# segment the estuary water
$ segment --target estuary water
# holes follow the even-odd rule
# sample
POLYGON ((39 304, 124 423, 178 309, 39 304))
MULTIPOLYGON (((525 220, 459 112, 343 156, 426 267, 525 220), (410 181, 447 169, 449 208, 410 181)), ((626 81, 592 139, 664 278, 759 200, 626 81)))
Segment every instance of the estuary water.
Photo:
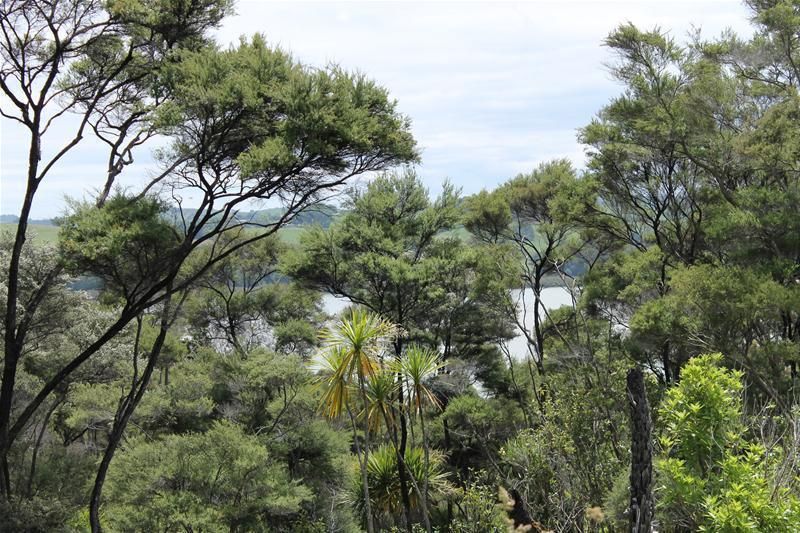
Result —
MULTIPOLYGON (((565 287, 549 287, 542 290, 542 301, 546 310, 552 310, 564 306, 572 306, 572 299, 570 293, 565 287)), ((524 293, 519 289, 511 291, 512 296, 518 304, 519 318, 524 320, 525 325, 528 330, 532 330, 533 324, 533 293, 531 289, 526 289, 524 293), (523 302, 527 308, 527 312, 524 311, 523 302)), ((327 314, 336 315, 348 306, 349 302, 346 298, 338 297, 325 293, 322 298, 323 309, 327 314)), ((516 359, 525 359, 528 354, 525 335, 520 334, 507 343, 512 356, 516 359)))

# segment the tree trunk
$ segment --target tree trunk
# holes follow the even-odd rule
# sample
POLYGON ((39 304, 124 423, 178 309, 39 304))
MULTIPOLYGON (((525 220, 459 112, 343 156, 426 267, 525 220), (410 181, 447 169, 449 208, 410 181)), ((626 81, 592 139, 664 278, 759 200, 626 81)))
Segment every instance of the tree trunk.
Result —
MULTIPOLYGON (((403 506, 407 532, 411 533, 413 528, 411 518, 411 506, 407 472, 404 466, 404 459, 407 446, 408 434, 407 420, 401 407, 399 411, 400 431, 400 440, 397 452, 398 465, 397 466, 400 485, 401 499, 403 506)), ((397 378, 398 382, 398 403, 400 406, 404 405, 404 398, 402 377, 398 374, 397 378)), ((402 354, 402 340, 398 338, 394 341, 395 357, 399 360, 402 354)), ((399 314, 401 320, 403 316, 399 314)), ((398 320, 398 324, 403 323, 398 320)))
POLYGON ((627 391, 631 412, 631 457, 629 525, 631 533, 649 533, 652 529, 653 509, 652 484, 652 423, 650 415, 650 409, 645 389, 643 373, 640 368, 632 368, 627 375, 627 391))
POLYGON ((673 380, 673 376, 671 372, 670 351, 670 345, 669 341, 665 341, 662 346, 661 351, 661 356, 663 368, 664 376, 664 384, 669 385, 673 380))
POLYGON ((428 514, 428 503, 430 464, 430 459, 429 448, 427 440, 427 434, 424 420, 424 416, 421 411, 419 412, 421 428, 424 454, 424 472, 422 497, 422 508, 424 516, 424 524, 428 533, 432 531, 428 514))
MULTIPOLYGON (((401 432, 400 437, 400 442, 397 451, 398 466, 397 466, 400 484, 401 496, 406 524, 407 531, 412 532, 410 495, 408 485, 408 475, 404 463, 404 459, 407 446, 408 433, 407 424, 407 420, 401 409, 399 415, 401 432)), ((403 402, 402 385, 399 392, 399 402, 401 406, 403 402)))
POLYGON ((541 299, 541 287, 538 279, 533 288, 534 298, 534 332, 536 343, 537 358, 535 362, 540 376, 543 376, 545 372, 544 363, 544 334, 540 323, 541 319, 540 310, 540 306, 543 306, 541 299))
MULTIPOLYGON (((369 490, 368 473, 369 449, 369 420, 365 415, 364 440, 364 459, 362 465, 362 480, 365 502, 365 509, 367 528, 368 533, 374 533, 374 527, 369 490)), ((363 376, 359 375, 359 383, 362 399, 364 403, 364 409, 367 410, 367 401, 363 376)), ((354 425, 355 418, 347 407, 354 425)), ((357 436, 354 436, 357 448, 358 447, 357 436)))
MULTIPOLYGON (((104 454, 98 469, 90 498, 89 513, 91 529, 92 533, 101 533, 102 529, 100 521, 99 510, 101 501, 102 491, 108 470, 131 417, 139 404, 149 384, 168 331, 171 325, 169 304, 170 298, 165 301, 159 332, 148 355, 148 362, 141 377, 137 382, 135 370, 131 389, 118 408, 104 454)), ((134 359, 137 355, 141 326, 140 322, 134 349, 134 359)))

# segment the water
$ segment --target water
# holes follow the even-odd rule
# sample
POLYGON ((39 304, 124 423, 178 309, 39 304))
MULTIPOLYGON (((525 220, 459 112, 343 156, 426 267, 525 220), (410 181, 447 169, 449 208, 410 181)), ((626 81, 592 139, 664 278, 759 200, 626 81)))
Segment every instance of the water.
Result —
MULTIPOLYGON (((549 287, 542 290, 542 303, 547 310, 553 310, 565 305, 572 306, 572 299, 569 291, 563 287, 549 287)), ((512 296, 518 303, 520 317, 524 317, 524 323, 529 332, 533 327, 533 293, 531 289, 526 289, 524 294, 519 290, 512 291, 512 296), (523 300, 520 296, 524 296, 524 302, 527 307, 527 313, 523 313, 523 300)), ((346 298, 338 297, 325 293, 322 298, 323 312, 335 316, 351 304, 346 298)), ((527 341, 524 335, 520 334, 508 342, 508 347, 512 356, 518 360, 528 357, 527 341)))
MULTIPOLYGON (((549 287, 542 290, 541 299, 545 309, 549 311, 557 309, 563 306, 573 306, 572 298, 569 290, 564 287, 549 287)), ((534 301, 532 289, 525 289, 524 296, 519 289, 512 291, 512 296, 518 303, 518 310, 520 318, 524 317, 524 322, 525 326, 528 331, 533 331, 534 320, 533 313, 533 303, 534 301), (527 313, 522 313, 525 306, 527 309, 527 313)), ((522 360, 528 357, 527 339, 524 335, 520 334, 507 343, 508 348, 513 358, 517 360, 522 360)), ((540 316, 541 320, 544 320, 545 316, 540 316)))
POLYGON ((338 297, 327 293, 323 293, 322 298, 322 303, 323 311, 327 314, 333 316, 337 315, 351 304, 349 300, 343 297, 338 297))

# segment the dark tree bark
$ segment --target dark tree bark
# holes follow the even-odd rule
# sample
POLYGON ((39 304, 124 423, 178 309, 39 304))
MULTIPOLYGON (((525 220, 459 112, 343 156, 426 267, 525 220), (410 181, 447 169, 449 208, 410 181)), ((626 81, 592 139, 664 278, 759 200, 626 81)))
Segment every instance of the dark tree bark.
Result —
POLYGON ((514 528, 519 528, 533 525, 533 520, 525 508, 521 495, 517 489, 509 489, 509 495, 514 502, 513 507, 508 513, 509 518, 513 521, 514 528))
POLYGON ((631 411, 631 433, 632 437, 631 450, 630 499, 629 523, 631 533, 646 533, 652 530, 653 509, 652 484, 652 457, 653 453, 652 438, 652 424, 649 405, 644 384, 644 377, 640 368, 632 368, 627 375, 627 390, 631 411))

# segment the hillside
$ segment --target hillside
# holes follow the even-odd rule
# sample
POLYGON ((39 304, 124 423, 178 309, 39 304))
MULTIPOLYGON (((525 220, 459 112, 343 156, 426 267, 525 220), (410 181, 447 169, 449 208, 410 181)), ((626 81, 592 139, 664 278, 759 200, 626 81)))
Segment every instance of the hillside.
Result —
MULTIPOLYGON (((304 228, 317 225, 327 228, 334 219, 340 215, 340 210, 333 206, 323 204, 301 213, 279 231, 279 234, 284 241, 291 244, 297 244, 304 228)), ((57 242, 59 230, 53 219, 32 219, 29 224, 29 233, 38 242, 52 244, 57 242)), ((241 222, 257 224, 266 224, 278 221, 286 211, 280 208, 271 208, 262 210, 240 212, 234 220, 241 222)), ((0 231, 14 233, 19 216, 6 214, 0 216, 0 231)), ((184 210, 184 217, 189 217, 194 214, 195 210, 184 210)), ((172 217, 179 220, 176 210, 170 212, 172 217)))

